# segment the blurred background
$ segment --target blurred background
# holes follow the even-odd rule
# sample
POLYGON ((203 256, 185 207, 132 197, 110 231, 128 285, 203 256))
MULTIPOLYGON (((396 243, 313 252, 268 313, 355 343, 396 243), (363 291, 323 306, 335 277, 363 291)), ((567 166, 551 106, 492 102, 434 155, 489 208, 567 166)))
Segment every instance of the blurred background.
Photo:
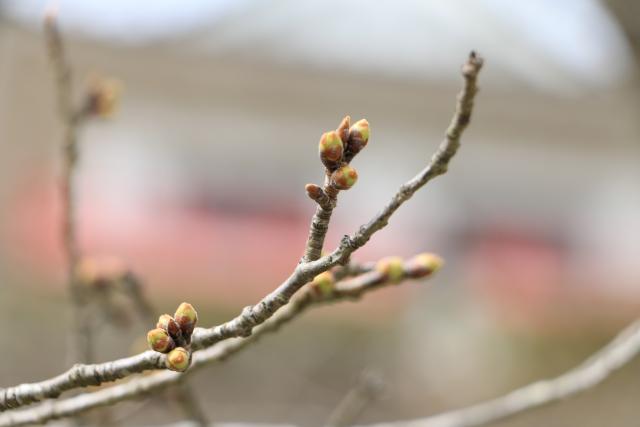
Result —
MULTIPOLYGON (((288 275, 301 256, 314 206, 304 193, 304 184, 323 179, 316 144, 322 132, 334 129, 345 114, 370 120, 372 141, 353 163, 361 176, 357 185, 341 196, 326 245, 328 249, 371 217, 401 184, 422 168, 438 145, 450 119, 461 80, 458 69, 472 48, 486 57, 474 117, 449 172, 416 195, 353 259, 366 262, 391 254, 407 257, 424 250, 445 256, 447 267, 433 279, 379 291, 358 302, 319 308, 235 358, 198 374, 193 382, 211 421, 254 421, 319 425, 365 372, 375 372, 385 389, 357 421, 364 423, 424 416, 483 400, 538 378, 557 375, 580 361, 636 316, 640 307, 640 83, 637 60, 640 49, 640 4, 631 0, 445 1, 143 0, 60 0, 56 5, 73 72, 77 102, 93 75, 116 77, 125 87, 119 111, 109 120, 90 120, 80 131, 82 157, 78 172, 79 241, 86 255, 120 257, 144 280, 146 292, 160 312, 171 312, 182 299, 197 304, 204 326, 222 321, 270 291, 288 275)), ((0 387, 40 379, 66 369, 68 308, 57 187, 61 164, 62 127, 55 106, 55 88, 41 27, 46 0, 0 0, 0 315, 3 362, 0 366, 0 387)), ((585 395, 496 424, 502 426, 573 425, 637 426, 638 361, 585 395)), ((113 424, 154 424, 181 419, 176 407, 153 400, 118 405, 112 412, 113 424)), ((146 324, 124 329, 100 328, 100 361, 137 352, 146 324)))

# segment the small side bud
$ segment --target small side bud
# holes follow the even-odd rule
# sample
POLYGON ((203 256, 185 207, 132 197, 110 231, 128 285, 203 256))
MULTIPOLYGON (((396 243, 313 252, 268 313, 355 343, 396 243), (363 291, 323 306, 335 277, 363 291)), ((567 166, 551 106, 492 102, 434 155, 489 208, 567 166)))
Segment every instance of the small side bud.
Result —
POLYGON ((147 333, 147 341, 151 349, 158 352, 162 353, 166 353, 174 349, 175 345, 173 339, 169 336, 168 332, 160 328, 155 329, 151 330, 147 333))
POLYGON ((351 125, 351 120, 350 116, 347 115, 341 122, 340 124, 336 130, 338 133, 340 137, 343 142, 347 141, 349 137, 349 132, 351 125))
POLYGON ((315 184, 310 183, 305 185, 305 190, 309 198, 316 201, 324 196, 324 193, 321 187, 315 184))
POLYGON ((399 282, 403 278, 404 274, 404 266, 403 259, 399 257, 388 257, 382 259, 376 263, 375 270, 380 273, 388 280, 395 283, 399 282))
POLYGON ((186 349, 182 347, 177 347, 168 353, 166 360, 166 365, 168 369, 173 371, 182 372, 186 371, 190 365, 191 361, 190 353, 186 349))
POLYGON ((444 260, 438 255, 431 253, 422 253, 417 255, 407 262, 407 274, 414 278, 426 277, 438 271, 444 264, 444 260))
POLYGON ((358 177, 356 170, 351 166, 345 165, 340 168, 334 172, 331 176, 331 181, 333 185, 337 188, 341 190, 347 190, 351 188, 357 181, 358 177))
POLYGON ((324 165, 329 169, 335 169, 339 164, 342 158, 344 149, 343 142, 337 131, 331 131, 323 134, 319 143, 319 150, 320 158, 324 165))
POLYGON ((122 90, 122 85, 118 80, 112 79, 96 79, 91 85, 88 91, 87 98, 87 104, 86 109, 89 114, 102 118, 109 118, 116 112, 118 107, 122 90))
POLYGON ((174 314, 174 318, 180 327, 183 335, 187 340, 191 335, 194 329, 197 322, 197 313, 193 306, 189 303, 183 302, 178 308, 174 314))
POLYGON ((156 326, 168 332, 168 333, 172 338, 177 339, 181 336, 181 328, 173 317, 168 314, 162 314, 159 318, 156 326))
POLYGON ((323 296, 327 296, 333 292, 335 281, 334 275, 330 271, 326 271, 321 273, 314 278, 312 282, 312 286, 315 292, 323 296))

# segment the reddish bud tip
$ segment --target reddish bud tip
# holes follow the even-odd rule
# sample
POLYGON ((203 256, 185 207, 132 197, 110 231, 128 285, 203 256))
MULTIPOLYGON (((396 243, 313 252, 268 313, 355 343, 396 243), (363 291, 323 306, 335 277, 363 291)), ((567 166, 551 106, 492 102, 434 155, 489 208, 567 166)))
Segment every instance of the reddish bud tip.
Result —
POLYGON ((305 184, 305 190, 309 197, 315 200, 316 199, 322 195, 322 191, 321 187, 315 184, 305 184))
POLYGON ((321 273, 314 278, 312 282, 313 289, 319 294, 325 296, 331 294, 334 288, 335 283, 335 279, 333 275, 330 271, 326 271, 321 273))
POLYGON ((353 186, 357 182, 358 176, 356 171, 352 166, 346 165, 340 168, 334 172, 331 176, 331 181, 335 187, 341 190, 347 190, 353 186))
POLYGON ((189 352, 185 349, 181 347, 177 347, 167 354, 166 363, 167 368, 173 371, 182 372, 186 371, 190 365, 191 360, 189 352))
POLYGON ((165 330, 160 328, 155 329, 151 330, 147 333, 147 341, 151 349, 158 352, 162 353, 166 353, 172 350, 175 345, 173 340, 165 330))
POLYGON ((181 329, 180 327, 173 317, 168 314, 164 314, 159 317, 156 327, 163 329, 168 332, 171 337, 175 339, 181 336, 181 329))
POLYGON ((350 121, 351 123, 351 118, 347 115, 341 122, 337 129, 336 130, 338 133, 340 137, 343 142, 348 140, 349 134, 349 130, 351 126, 350 121))
POLYGON ((388 280, 395 283, 399 282, 403 278, 404 274, 404 266, 403 259, 399 257, 388 257, 382 259, 376 263, 375 270, 380 273, 388 280))

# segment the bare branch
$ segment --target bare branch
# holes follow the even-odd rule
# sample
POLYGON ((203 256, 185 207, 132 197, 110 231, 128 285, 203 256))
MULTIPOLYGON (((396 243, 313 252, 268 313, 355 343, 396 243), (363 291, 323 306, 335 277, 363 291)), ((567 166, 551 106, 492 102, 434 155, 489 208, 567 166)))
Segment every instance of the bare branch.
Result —
POLYGON ((369 372, 363 372, 355 386, 347 393, 334 410, 325 424, 328 427, 344 427, 352 425, 363 412, 374 400, 378 399, 383 387, 383 382, 379 375, 369 372))
MULTIPOLYGON (((287 304, 295 293, 315 276, 340 264, 345 264, 352 253, 365 244, 375 232, 385 227, 393 213, 419 189, 433 178, 446 172, 448 164, 460 145, 459 138, 469 122, 475 95, 477 91, 476 78, 482 66, 482 60, 472 52, 462 68, 465 84, 458 98, 457 108, 444 140, 432 158, 428 166, 401 187, 388 204, 366 224, 351 236, 345 236, 338 248, 328 255, 314 261, 299 263, 289 277, 277 288, 255 305, 245 307, 241 314, 227 322, 209 329, 196 328, 192 340, 192 350, 196 350, 209 347, 226 339, 251 336, 255 327, 272 317, 276 311, 287 304)), ((134 356, 100 364, 88 365, 76 365, 66 372, 51 379, 37 383, 27 384, 0 390, 0 411, 59 396, 62 392, 80 387, 100 384, 124 378, 130 375, 152 369, 164 369, 166 365, 166 355, 155 352, 148 351, 134 356)))
MULTIPOLYGON (((307 288, 271 318, 256 328, 251 336, 224 341, 194 354, 191 368, 182 374, 170 371, 159 372, 147 376, 137 377, 127 382, 91 393, 87 393, 66 399, 55 401, 47 401, 36 407, 22 410, 8 411, 0 416, 0 427, 15 426, 45 422, 49 420, 78 415, 92 409, 115 404, 121 401, 137 398, 168 387, 184 380, 205 365, 226 360, 266 334, 276 332, 281 327, 297 317, 312 306, 317 305, 357 299, 366 293, 381 287, 396 284, 377 271, 370 272, 336 284, 334 289, 330 294, 324 295, 317 292, 311 287, 307 288)), ((406 278, 423 276, 424 272, 416 265, 409 262, 404 265, 404 274, 406 278)))
POLYGON ((465 408, 460 409, 425 418, 401 422, 384 423, 365 426, 371 427, 469 427, 485 425, 547 404, 567 398, 590 389, 602 382, 611 374, 635 358, 640 352, 640 318, 618 334, 612 341, 595 353, 579 366, 553 379, 538 381, 524 387, 514 390, 503 396, 465 408))

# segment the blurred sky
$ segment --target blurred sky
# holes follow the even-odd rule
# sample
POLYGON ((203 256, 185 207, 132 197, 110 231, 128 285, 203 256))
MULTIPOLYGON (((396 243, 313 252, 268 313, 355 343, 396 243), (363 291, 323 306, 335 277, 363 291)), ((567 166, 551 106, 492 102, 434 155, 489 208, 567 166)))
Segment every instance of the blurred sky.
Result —
POLYGON ((257 54, 252 48, 257 42, 265 48, 259 54, 278 62, 307 64, 315 68, 346 68, 352 71, 406 77, 451 78, 450 68, 459 62, 458 52, 473 46, 492 59, 492 67, 541 89, 569 92, 581 86, 605 86, 624 78, 630 70, 629 50, 621 33, 605 8, 596 0, 539 1, 517 2, 506 0, 449 1, 387 0, 372 2, 362 0, 262 1, 236 0, 91 1, 75 0, 7 0, 6 7, 8 14, 37 27, 44 9, 51 6, 59 9, 63 27, 104 41, 128 44, 145 44, 183 37, 200 31, 200 38, 188 48, 216 52, 248 50, 252 56, 257 54), (354 29, 359 23, 364 23, 363 28, 354 29))

